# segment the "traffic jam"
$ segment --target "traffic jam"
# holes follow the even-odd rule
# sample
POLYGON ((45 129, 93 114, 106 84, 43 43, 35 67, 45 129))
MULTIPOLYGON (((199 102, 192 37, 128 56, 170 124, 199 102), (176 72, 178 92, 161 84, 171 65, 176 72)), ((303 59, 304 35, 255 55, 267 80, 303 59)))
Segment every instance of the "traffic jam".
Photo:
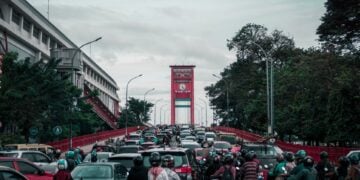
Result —
POLYGON ((0 152, 0 180, 82 180, 91 179, 116 180, 129 179, 168 180, 172 179, 183 180, 197 180, 220 179, 236 180, 283 179, 353 179, 359 178, 360 167, 359 162, 360 150, 355 150, 341 156, 337 162, 330 161, 328 153, 324 151, 318 154, 319 158, 310 157, 305 150, 299 149, 295 152, 284 151, 274 143, 274 139, 258 142, 250 142, 240 138, 234 134, 198 126, 184 125, 161 125, 154 127, 150 127, 130 133, 125 136, 107 140, 103 143, 94 143, 90 152, 85 152, 79 147, 63 152, 51 146, 44 144, 9 144, 4 146, 0 152))

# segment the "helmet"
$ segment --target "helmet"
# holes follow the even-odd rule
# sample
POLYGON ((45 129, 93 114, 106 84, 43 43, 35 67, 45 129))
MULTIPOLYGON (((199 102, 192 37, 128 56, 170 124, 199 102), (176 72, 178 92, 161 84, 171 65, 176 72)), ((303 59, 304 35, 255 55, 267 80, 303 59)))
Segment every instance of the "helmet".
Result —
POLYGON ((68 151, 67 153, 66 151, 65 157, 68 159, 74 159, 75 155, 74 151, 68 151))
POLYGON ((359 163, 359 158, 356 156, 354 155, 349 157, 351 165, 358 165, 359 163))
POLYGON ((142 156, 138 156, 134 158, 133 161, 133 162, 135 166, 139 166, 143 165, 143 160, 142 156))
POLYGON ((305 150, 301 150, 297 151, 295 155, 295 159, 304 159, 305 158, 307 154, 305 150))
POLYGON ((293 162, 295 159, 294 154, 291 152, 287 152, 285 155, 285 160, 289 162, 293 162))
POLYGON ((256 153, 253 151, 249 151, 245 156, 245 160, 247 161, 251 161, 252 160, 256 157, 256 153))
POLYGON ((243 149, 239 152, 241 152, 241 156, 245 158, 245 157, 248 152, 248 150, 247 149, 243 149))
POLYGON ((159 153, 158 152, 154 152, 152 153, 151 154, 149 160, 151 165, 154 167, 158 167, 159 166, 161 161, 161 157, 159 153))
POLYGON ((57 154, 61 154, 61 150, 60 149, 56 149, 55 153, 57 154))
POLYGON ((305 167, 312 167, 314 164, 314 160, 311 156, 307 156, 305 157, 303 162, 305 167))
POLYGON ((233 156, 231 154, 227 154, 224 156, 223 163, 226 164, 232 164, 233 162, 233 156))
POLYGON ((162 159, 162 166, 165 167, 169 168, 173 168, 175 164, 174 163, 174 159, 172 155, 165 155, 162 159))
POLYGON ((347 167, 348 167, 350 163, 349 159, 345 156, 341 156, 338 161, 340 165, 340 166, 347 167))
POLYGON ((322 151, 320 154, 320 159, 323 160, 327 159, 328 157, 328 153, 326 151, 322 151))
POLYGON ((68 164, 66 160, 64 159, 60 159, 59 161, 58 159, 57 166, 58 164, 58 169, 61 170, 66 170, 68 168, 68 164))

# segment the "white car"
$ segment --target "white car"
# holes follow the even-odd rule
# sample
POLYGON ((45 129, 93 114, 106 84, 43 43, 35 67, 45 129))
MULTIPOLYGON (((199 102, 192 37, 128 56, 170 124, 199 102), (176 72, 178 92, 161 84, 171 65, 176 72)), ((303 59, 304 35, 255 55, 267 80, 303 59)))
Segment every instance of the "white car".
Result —
POLYGON ((353 156, 357 156, 360 160, 360 150, 353 150, 349 152, 346 156, 348 158, 352 157, 353 156))
POLYGON ((214 132, 206 132, 205 135, 205 141, 215 141, 217 136, 216 135, 214 132))

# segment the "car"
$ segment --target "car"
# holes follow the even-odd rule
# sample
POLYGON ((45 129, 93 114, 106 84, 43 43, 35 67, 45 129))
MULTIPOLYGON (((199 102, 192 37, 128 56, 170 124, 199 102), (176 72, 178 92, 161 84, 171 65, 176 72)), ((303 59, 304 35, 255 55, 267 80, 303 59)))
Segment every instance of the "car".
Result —
POLYGON ((31 162, 25 159, 18 158, 14 157, 0 157, 0 166, 5 166, 14 169, 18 171, 28 178, 30 180, 51 180, 53 179, 53 175, 49 173, 44 171, 43 169, 31 162))
POLYGON ((219 133, 218 136, 218 140, 222 141, 226 141, 230 143, 231 145, 235 145, 237 143, 238 139, 235 133, 219 133))
POLYGON ((349 152, 346 156, 348 158, 352 157, 353 156, 357 156, 359 160, 360 158, 360 150, 353 150, 349 152))
MULTIPOLYGON (((97 162, 107 162, 109 157, 110 157, 115 154, 112 152, 97 152, 97 162)), ((84 162, 91 162, 91 153, 88 153, 85 157, 83 161, 84 162)))
POLYGON ((98 163, 82 163, 76 166, 72 172, 71 173, 73 180, 126 180, 127 178, 127 174, 128 172, 125 166, 121 165, 120 163, 108 162, 102 162, 98 163))
POLYGON ((173 156, 174 158, 175 163, 174 167, 174 171, 180 176, 181 180, 192 180, 194 176, 196 164, 196 159, 194 154, 191 150, 186 148, 181 148, 165 147, 163 148, 156 148, 143 151, 140 151, 140 152, 144 160, 144 166, 148 168, 151 166, 149 160, 151 153, 155 152, 159 152, 161 156, 168 155, 168 154, 173 156))
POLYGON ((126 140, 124 143, 124 145, 139 145, 140 144, 140 140, 126 140))
POLYGON ((181 147, 186 148, 193 150, 196 148, 201 148, 201 145, 196 142, 192 141, 188 141, 186 142, 182 141, 181 143, 181 147))
POLYGON ((196 138, 198 143, 200 143, 204 141, 205 137, 205 131, 198 131, 196 134, 196 138))
POLYGON ((28 178, 19 172, 12 168, 7 167, 3 166, 0 166, 0 179, 3 180, 29 180, 28 178))
POLYGON ((110 145, 99 144, 95 144, 92 149, 92 150, 96 149, 98 153, 99 152, 111 152, 115 153, 116 152, 116 148, 114 146, 110 145))
POLYGON ((215 141, 217 136, 216 135, 214 132, 206 132, 204 136, 205 136, 205 139, 203 140, 208 141, 215 141))
POLYGON ((196 137, 194 136, 187 136, 183 139, 187 140, 191 140, 195 142, 196 141, 196 137))
POLYGON ((17 150, 13 151, 4 151, 0 152, 0 157, 10 157, 23 158, 28 160, 41 167, 42 166, 48 166, 52 161, 50 157, 43 153, 38 151, 30 151, 20 150, 17 150))
POLYGON ((226 153, 230 151, 232 147, 231 144, 226 141, 214 141, 213 146, 216 150, 217 152, 222 153, 226 153))
POLYGON ((191 134, 189 133, 180 133, 180 140, 182 140, 186 138, 184 137, 191 136, 191 134))
POLYGON ((245 143, 242 145, 242 149, 246 149, 248 151, 253 151, 256 153, 257 159, 261 160, 260 161, 260 165, 263 167, 270 167, 275 165, 276 163, 277 165, 276 157, 278 154, 282 154, 283 152, 277 145, 265 143, 245 143))
POLYGON ((133 167, 134 166, 133 161, 135 157, 140 156, 142 155, 138 153, 124 153, 122 154, 117 154, 108 158, 108 162, 117 162, 123 165, 127 168, 128 171, 130 171, 131 167, 133 167))
POLYGON ((128 153, 138 153, 138 151, 143 150, 144 150, 144 147, 137 145, 125 145, 127 146, 122 146, 118 148, 117 153, 117 154, 128 153))
POLYGON ((46 144, 8 144, 4 146, 4 149, 9 150, 27 150, 36 151, 40 151, 44 153, 51 151, 55 151, 54 147, 51 146, 46 144))

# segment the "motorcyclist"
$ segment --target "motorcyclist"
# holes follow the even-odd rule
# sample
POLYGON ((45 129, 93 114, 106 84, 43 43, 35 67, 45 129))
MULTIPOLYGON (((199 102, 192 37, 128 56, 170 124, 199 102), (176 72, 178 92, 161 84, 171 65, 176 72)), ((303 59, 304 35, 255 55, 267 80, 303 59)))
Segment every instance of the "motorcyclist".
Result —
POLYGON ((290 175, 295 175, 299 173, 304 167, 303 161, 304 159, 307 155, 306 151, 304 150, 299 150, 295 155, 295 159, 296 167, 294 167, 292 171, 291 170, 290 175))
POLYGON ((65 157, 68 165, 68 169, 70 172, 75 168, 76 164, 76 163, 74 159, 75 155, 74 151, 69 151, 65 153, 65 157))
POLYGON ((93 149, 91 153, 91 162, 97 162, 98 158, 97 160, 97 154, 96 149, 93 149))
POLYGON ((128 175, 127 180, 148 180, 148 170, 143 164, 143 160, 142 156, 136 156, 133 161, 134 165, 130 170, 128 175))
POLYGON ((311 156, 307 156, 303 159, 302 164, 303 162, 303 167, 298 173, 294 174, 287 178, 287 180, 299 180, 303 179, 310 180, 316 180, 317 178, 317 172, 315 168, 313 167, 314 165, 314 160, 311 156))
POLYGON ((222 166, 213 174, 210 176, 216 177, 220 175, 222 176, 222 179, 233 180, 235 180, 236 176, 236 169, 233 165, 233 158, 231 154, 226 154, 223 160, 223 166, 222 166))
POLYGON ((58 172, 53 176, 53 180, 72 180, 72 178, 69 170, 68 169, 68 165, 66 160, 65 159, 61 159, 57 161, 58 172))
POLYGON ((164 169, 165 168, 160 167, 161 159, 161 157, 159 153, 157 152, 152 152, 150 156, 149 161, 151 165, 151 167, 148 172, 148 179, 153 180, 169 180, 168 175, 164 169))
POLYGON ((359 158, 356 156, 350 156, 350 165, 348 173, 347 179, 352 180, 359 180, 360 178, 360 173, 359 158))
POLYGON ((320 160, 316 166, 315 167, 318 173, 318 180, 327 180, 331 179, 334 175, 334 168, 330 163, 328 159, 328 153, 326 151, 322 151, 320 154, 320 160))
POLYGON ((285 160, 284 156, 281 154, 277 154, 276 159, 277 163, 273 169, 269 172, 269 176, 272 177, 277 180, 281 180, 285 179, 285 176, 287 176, 286 164, 287 162, 285 160))
POLYGON ((81 153, 80 148, 76 148, 74 151, 74 159, 76 163, 76 165, 80 164, 82 161, 82 157, 80 153, 80 151, 81 153))
POLYGON ((290 173, 296 165, 294 161, 295 159, 294 154, 291 152, 286 152, 285 157, 285 159, 287 163, 286 162, 286 167, 285 167, 287 172, 290 173))
POLYGON ((338 167, 337 167, 335 172, 336 174, 336 178, 339 180, 345 180, 345 179, 347 176, 348 172, 348 168, 350 164, 350 163, 349 159, 345 156, 341 156, 338 160, 338 167))
POLYGON ((175 164, 174 159, 172 155, 165 155, 164 157, 163 155, 162 162, 162 166, 165 170, 168 176, 169 180, 180 180, 180 179, 179 175, 175 172, 174 173, 174 169, 173 169, 175 164))
POLYGON ((258 161, 256 161, 256 154, 254 151, 250 151, 246 154, 245 158, 246 162, 244 163, 240 169, 240 174, 243 180, 244 179, 258 179, 259 165, 258 161))
POLYGON ((61 150, 60 149, 56 149, 55 154, 54 156, 55 160, 59 160, 61 155, 61 150))

